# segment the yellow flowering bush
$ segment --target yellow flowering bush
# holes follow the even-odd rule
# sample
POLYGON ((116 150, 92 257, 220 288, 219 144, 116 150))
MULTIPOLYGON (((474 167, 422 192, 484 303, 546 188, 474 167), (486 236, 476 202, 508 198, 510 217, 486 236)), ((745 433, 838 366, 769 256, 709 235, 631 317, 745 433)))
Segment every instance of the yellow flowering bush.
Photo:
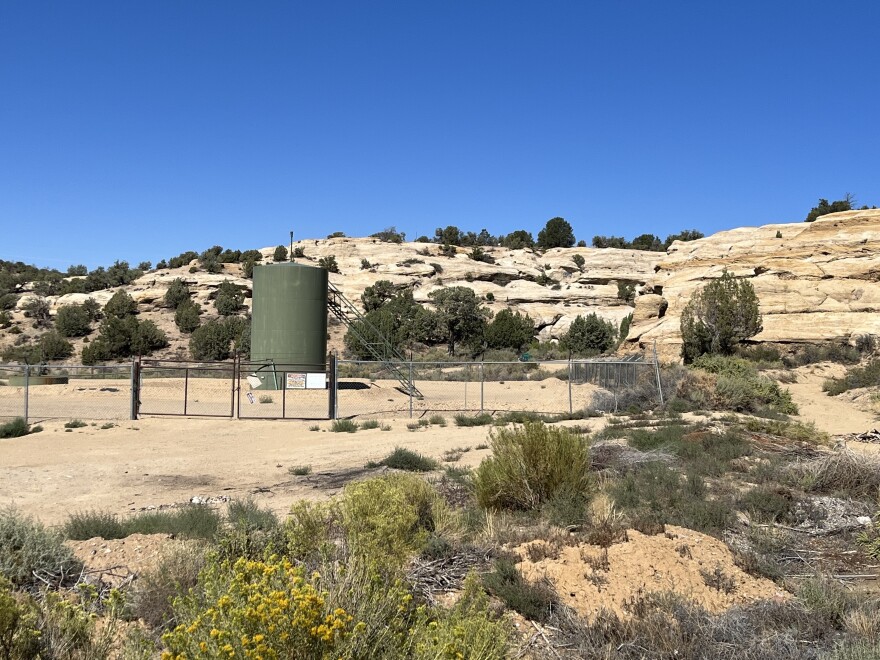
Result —
POLYGON ((198 590, 174 602, 180 624, 162 637, 166 648, 162 655, 163 660, 190 660, 196 658, 249 658, 266 660, 335 657, 334 649, 354 628, 352 617, 343 609, 329 607, 325 595, 312 584, 319 576, 307 579, 300 568, 294 567, 289 560, 272 556, 265 561, 254 561, 241 558, 231 564, 227 561, 210 563, 200 577, 198 590))
POLYGON ((440 534, 451 530, 458 523, 450 508, 437 491, 422 479, 408 474, 393 474, 388 476, 350 484, 346 487, 339 505, 342 525, 350 551, 354 554, 380 563, 384 566, 401 566, 422 547, 431 532, 440 534))
POLYGON ((419 660, 500 660, 507 657, 508 648, 509 628, 506 622, 492 617, 488 608, 488 598, 482 588, 480 578, 472 571, 465 579, 463 592, 460 600, 450 611, 443 613, 435 620, 422 627, 418 633, 413 656, 419 660))

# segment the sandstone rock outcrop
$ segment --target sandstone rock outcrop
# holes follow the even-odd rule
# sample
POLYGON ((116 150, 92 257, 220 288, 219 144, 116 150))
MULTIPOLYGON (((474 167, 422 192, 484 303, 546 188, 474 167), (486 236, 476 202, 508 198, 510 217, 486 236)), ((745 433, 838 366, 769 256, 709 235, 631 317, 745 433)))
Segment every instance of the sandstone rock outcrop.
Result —
POLYGON ((647 348, 656 341, 660 355, 667 359, 679 359, 681 340, 679 329, 681 312, 696 289, 727 271, 750 279, 758 296, 764 329, 752 339, 757 342, 775 342, 792 344, 849 341, 862 334, 880 334, 880 220, 880 210, 872 209, 826 215, 811 223, 776 224, 725 231, 688 243, 674 243, 658 262, 657 271, 644 288, 655 290, 669 306, 661 319, 650 313, 657 303, 651 296, 637 298, 635 314, 628 341, 647 348))

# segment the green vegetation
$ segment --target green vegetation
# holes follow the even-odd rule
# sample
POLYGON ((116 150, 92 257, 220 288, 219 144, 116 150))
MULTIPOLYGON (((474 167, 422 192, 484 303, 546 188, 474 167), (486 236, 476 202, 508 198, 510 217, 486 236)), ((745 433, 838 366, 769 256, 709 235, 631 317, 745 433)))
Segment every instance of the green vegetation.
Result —
POLYGON ((19 417, 0 425, 0 439, 12 438, 17 437, 22 437, 29 434, 31 431, 24 419, 19 417))
POLYGON ((534 322, 529 316, 505 309, 500 311, 487 326, 485 332, 485 340, 489 349, 510 349, 520 352, 534 340, 536 330, 534 322))
POLYGON ((246 357, 250 354, 250 319, 236 316, 230 316, 220 319, 214 319, 196 328, 192 333, 189 344, 190 352, 195 360, 221 360, 228 359, 234 352, 246 357))
POLYGON ((758 333, 761 328, 761 317, 758 307, 758 300, 752 285, 748 280, 735 277, 725 270, 722 276, 694 293, 681 314, 682 354, 686 363, 692 362, 703 354, 731 355, 740 341, 758 333))
POLYGON ((222 316, 231 316, 236 314, 244 308, 244 288, 225 279, 218 287, 214 295, 214 305, 218 313, 222 316))
POLYGON ((33 519, 18 512, 15 508, 7 507, 0 510, 0 575, 8 580, 16 587, 29 587, 45 584, 57 586, 68 584, 77 578, 81 565, 68 547, 64 545, 62 537, 33 519))
POLYGON ((331 431, 335 433, 345 432, 346 433, 355 433, 359 427, 358 423, 348 419, 338 419, 333 421, 331 427, 331 431))
POLYGON ((560 340, 560 345, 573 356, 580 357, 590 357, 607 351, 615 346, 617 337, 617 329, 610 322, 599 318, 594 312, 585 317, 578 315, 572 323, 565 335, 560 340))
POLYGON ((288 473, 295 476, 305 476, 311 474, 312 470, 311 465, 299 465, 288 468, 288 473))
POLYGON ((587 496, 594 488, 594 479, 590 472, 589 446, 582 437, 563 428, 547 426, 542 423, 526 423, 522 427, 494 429, 491 434, 492 456, 483 460, 473 476, 477 501, 485 508, 533 510, 563 494, 576 494, 587 496))
POLYGON ((69 357, 73 354, 73 346, 58 331, 52 330, 41 334, 33 344, 27 341, 5 348, 0 355, 3 360, 9 362, 17 362, 34 365, 69 357))
POLYGON ((335 255, 329 255, 325 257, 321 257, 318 261, 318 267, 323 268, 332 273, 340 273, 339 268, 336 259, 335 255))
POLYGON ((184 303, 191 301, 191 292, 189 287, 183 279, 179 278, 175 278, 169 285, 164 296, 164 302, 166 306, 172 309, 177 309, 184 303))
POLYGON ((176 325, 181 332, 186 334, 190 334, 196 330, 201 324, 200 316, 201 314, 201 309, 198 304, 188 300, 178 306, 175 312, 174 320, 176 325))
POLYGON ((435 460, 419 453, 402 447, 396 447, 393 452, 378 463, 390 468, 411 472, 429 472, 439 469, 439 463, 435 460))
POLYGON ((476 415, 456 414, 454 417, 455 425, 461 427, 465 427, 484 426, 492 424, 493 418, 490 413, 481 413, 476 415))
POLYGON ((288 260, 288 250, 284 245, 280 245, 275 248, 273 255, 273 261, 278 262, 284 262, 288 260))
POLYGON ((571 225, 567 221, 560 217, 554 217, 548 221, 543 229, 539 231, 536 244, 538 248, 543 250, 560 247, 571 247, 575 245, 575 236, 571 225))
POLYGON ((204 505, 188 505, 170 509, 143 512, 126 519, 121 519, 114 514, 100 511, 90 511, 71 514, 64 526, 63 533, 66 538, 77 540, 84 540, 98 536, 107 539, 123 538, 135 533, 146 534, 162 533, 190 539, 213 539, 221 525, 221 515, 204 505))
POLYGON ((853 389, 861 388, 874 387, 880 385, 880 359, 874 359, 864 366, 849 368, 843 378, 837 379, 828 379, 823 384, 823 390, 831 396, 834 396, 853 389))
POLYGON ((671 234, 662 242, 659 237, 652 234, 643 234, 629 241, 623 237, 607 236, 594 236, 592 240, 593 247, 600 248, 610 248, 655 251, 666 251, 674 241, 693 241, 704 237, 703 233, 697 230, 685 230, 677 234, 671 234))
POLYGON ((55 319, 55 328, 62 337, 81 337, 87 335, 91 330, 92 316, 89 311, 85 306, 76 304, 63 305, 58 308, 55 319))
POLYGON ((74 419, 64 424, 64 428, 69 429, 73 429, 86 427, 88 425, 80 419, 74 419))
POLYGON ((805 222, 812 222, 823 215, 852 210, 854 199, 853 195, 847 193, 843 200, 839 200, 829 203, 827 199, 819 199, 818 204, 810 210, 805 219, 805 222))

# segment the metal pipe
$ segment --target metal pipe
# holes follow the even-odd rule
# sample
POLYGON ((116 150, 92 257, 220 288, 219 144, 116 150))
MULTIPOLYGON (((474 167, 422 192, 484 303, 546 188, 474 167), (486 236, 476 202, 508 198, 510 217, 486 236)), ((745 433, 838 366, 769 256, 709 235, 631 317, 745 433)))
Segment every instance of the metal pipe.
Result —
POLYGON ((184 417, 187 413, 188 401, 188 390, 189 370, 188 366, 185 370, 185 377, 184 400, 184 407, 183 411, 184 417))
POLYGON ((483 413, 484 411, 484 365, 481 360, 480 367, 480 412, 483 413))
POLYGON ((569 415, 573 414, 573 408, 572 385, 572 363, 569 359, 569 370, 568 387, 569 409, 569 415))
POLYGON ((29 382, 30 366, 25 364, 24 392, 24 409, 23 413, 25 424, 27 424, 29 419, 29 382))

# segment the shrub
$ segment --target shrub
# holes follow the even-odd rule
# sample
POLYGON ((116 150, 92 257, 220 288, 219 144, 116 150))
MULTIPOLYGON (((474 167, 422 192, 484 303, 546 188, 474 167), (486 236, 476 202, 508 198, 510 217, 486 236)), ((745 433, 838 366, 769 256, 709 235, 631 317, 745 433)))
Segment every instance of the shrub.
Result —
POLYGON ((819 199, 817 206, 812 208, 805 218, 805 222, 812 222, 823 215, 852 210, 852 206, 854 198, 851 194, 847 193, 843 200, 839 200, 829 203, 827 199, 819 199))
POLYGON ((275 248, 273 255, 273 260, 276 262, 284 262, 288 260, 288 250, 284 245, 280 245, 275 248))
POLYGON ((491 413, 482 413, 471 416, 464 414, 456 414, 454 418, 456 425, 460 427, 467 427, 484 426, 492 424, 493 419, 491 413))
POLYGON ((405 232, 398 232, 394 226, 391 226, 379 232, 374 233, 369 237, 376 238, 383 242, 387 242, 399 244, 405 241, 405 232))
POLYGON ((591 491, 595 485, 591 476, 588 445, 583 438, 565 429, 546 426, 542 423, 526 423, 522 427, 493 430, 490 435, 492 456, 483 460, 475 472, 474 481, 477 500, 484 508, 536 509, 561 492, 582 493, 591 491))
POLYGON ((22 514, 12 507, 0 509, 0 574, 17 587, 24 588, 45 584, 41 580, 45 580, 54 586, 58 586, 70 583, 78 578, 82 567, 69 548, 65 546, 61 537, 33 519, 22 514))
POLYGON ((298 465, 296 466, 292 466, 288 469, 288 473, 294 476, 305 476, 311 474, 313 468, 309 465, 298 465))
POLYGON ((717 376, 713 384, 714 396, 713 405, 717 408, 742 412, 759 412, 764 405, 782 414, 797 414, 797 407, 793 402, 789 391, 780 387, 777 383, 760 374, 753 364, 741 358, 725 356, 711 356, 705 355, 694 361, 693 367, 717 376))
POLYGON ((795 463, 790 466, 788 473, 788 480, 808 492, 827 493, 831 494, 835 493, 857 498, 866 498, 876 494, 880 486, 880 459, 860 455, 848 450, 835 452, 814 460, 795 463))
POLYGON ((605 352, 614 346, 617 333, 613 324, 598 317, 594 312, 585 317, 578 315, 572 323, 569 329, 560 340, 560 345, 566 350, 578 356, 590 356, 605 352))
POLYGON ((206 546, 198 542, 190 541, 170 544, 162 554, 156 565, 140 574, 133 586, 128 605, 131 614, 145 623, 153 630, 158 631, 173 627, 177 623, 173 608, 173 599, 184 596, 190 589, 196 588, 199 574, 206 564, 206 546))
POLYGON ((55 321, 55 326, 59 334, 64 337, 81 337, 87 335, 90 331, 91 318, 88 310, 81 305, 73 304, 60 306, 56 314, 55 321))
POLYGON ((396 449, 379 463, 390 468, 406 471, 415 472, 429 472, 439 468, 439 463, 435 460, 419 453, 402 447, 396 447, 396 449))
POLYGON ((880 385, 880 359, 874 359, 863 367, 856 367, 848 369, 843 378, 826 380, 823 384, 823 390, 831 396, 837 395, 849 390, 854 389, 868 387, 874 387, 880 385))
POLYGON ((758 306, 758 299, 751 283, 747 280, 735 277, 725 270, 722 276, 694 293, 682 312, 680 328, 683 342, 682 353, 685 362, 691 362, 703 354, 732 354, 740 341, 755 335, 761 330, 761 317, 758 306))
POLYGON ((118 515, 103 511, 89 511, 87 512, 77 512, 70 514, 63 527, 63 534, 67 539, 84 540, 98 537, 106 540, 124 538, 127 534, 126 525, 118 519, 118 515))
POLYGON ((369 430, 379 428, 380 424, 379 424, 378 420, 371 419, 369 420, 365 420, 361 423, 360 427, 365 430, 369 430))
POLYGON ((553 608, 558 602, 556 595, 551 588, 541 583, 529 583, 524 579, 515 565, 510 559, 503 558, 496 560, 493 571, 484 576, 483 581, 486 588, 495 596, 504 602, 507 607, 519 613, 530 620, 544 623, 548 621, 552 613, 553 608))
POLYGON ((189 342, 190 352, 195 360, 224 360, 230 357, 233 349, 245 354, 249 345, 250 327, 250 320, 231 316, 223 319, 212 320, 197 328, 193 331, 189 342))
POLYGON ((335 433, 345 432, 346 433, 355 433, 359 427, 358 423, 348 419, 338 419, 333 421, 331 427, 331 431, 335 433))
POLYGON ((174 320, 179 330, 186 334, 191 334, 199 327, 201 323, 200 319, 201 309, 197 304, 188 301, 178 306, 175 312, 174 320))
POLYGON ((41 335, 38 340, 37 345, 38 350, 41 355, 41 361, 50 361, 70 357, 73 353, 73 345, 68 341, 56 330, 52 330, 41 335))
POLYGON ((213 304, 221 316, 230 316, 236 314, 243 308, 244 296, 243 287, 235 284, 225 279, 218 287, 213 304))
POLYGON ((549 220, 543 229, 539 231, 536 244, 539 249, 547 249, 559 247, 571 247, 575 245, 575 238, 572 227, 567 221, 560 217, 556 217, 549 220))
POLYGON ((318 262, 318 266, 327 270, 332 273, 340 273, 339 269, 338 264, 336 260, 335 255, 328 255, 328 256, 320 258, 318 262))
POLYGON ((342 498, 338 504, 340 518, 349 551, 371 563, 379 565, 401 566, 424 545, 430 533, 441 537, 457 527, 455 517, 440 494, 422 479, 408 474, 394 474, 347 485, 342 498))
POLYGON ((181 538, 200 539, 210 539, 214 537, 220 525, 221 519, 219 514, 205 505, 189 505, 177 508, 144 512, 120 521, 113 513, 95 511, 75 513, 70 516, 64 527, 65 537, 75 540, 84 540, 96 537, 101 537, 106 539, 121 538, 137 533, 144 534, 170 534, 181 538))
POLYGON ((536 330, 534 322, 528 315, 503 308, 487 326, 485 336, 487 346, 492 349, 504 349, 508 348, 519 351, 530 344, 534 338, 536 330))
POLYGON ((617 286, 617 298, 622 301, 629 303, 633 302, 635 298, 635 286, 631 283, 623 281, 618 281, 617 286))
POLYGON ((43 297, 39 297, 29 300, 23 307, 24 315, 32 320, 33 328, 47 328, 51 326, 52 322, 49 303, 43 297))
POLYGON ((177 309, 183 304, 191 300, 191 293, 189 287, 183 279, 179 278, 175 278, 169 285, 166 291, 164 298, 165 305, 172 309, 177 309))
POLYGON ((136 314, 137 310, 137 305, 131 296, 124 291, 120 290, 115 293, 104 306, 104 315, 109 318, 114 317, 119 319, 123 319, 129 316, 136 314))
POLYGON ((639 526, 660 526, 664 524, 675 524, 706 533, 717 534, 728 527, 732 518, 732 503, 721 498, 707 499, 705 483, 699 473, 691 471, 684 482, 677 471, 660 462, 641 464, 611 484, 610 493, 616 506, 629 515, 634 522, 639 520, 639 526))
POLYGON ((0 439, 8 438, 21 437, 29 434, 30 430, 28 425, 23 418, 16 418, 6 423, 0 425, 0 439))
POLYGON ((263 562, 240 559, 234 562, 209 563, 199 578, 198 589, 174 601, 174 612, 181 624, 163 636, 163 641, 172 657, 253 657, 320 658, 329 657, 345 635, 353 631, 352 617, 342 609, 331 609, 325 597, 312 581, 305 578, 301 568, 295 567, 286 559, 272 558, 263 562))
POLYGON ((74 419, 64 424, 64 428, 69 429, 73 429, 86 427, 88 425, 80 419, 74 419))

